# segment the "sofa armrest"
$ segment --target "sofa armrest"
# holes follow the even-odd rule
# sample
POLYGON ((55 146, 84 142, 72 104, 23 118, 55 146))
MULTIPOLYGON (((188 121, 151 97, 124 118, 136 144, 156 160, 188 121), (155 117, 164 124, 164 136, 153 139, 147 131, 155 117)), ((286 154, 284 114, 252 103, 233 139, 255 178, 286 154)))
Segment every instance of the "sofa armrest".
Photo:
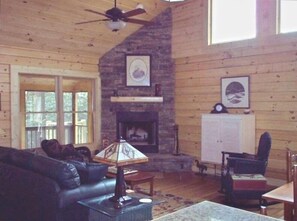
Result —
MULTIPOLYGON (((35 221, 39 220, 48 221, 55 220, 54 216, 57 210, 58 206, 58 194, 61 190, 58 184, 53 180, 49 178, 34 172, 24 169, 18 167, 13 165, 2 163, 0 161, 0 196, 3 196, 3 199, 9 199, 10 205, 14 207, 14 209, 16 216, 20 217, 20 220, 30 220, 35 221)), ((0 213, 5 215, 8 211, 4 210, 3 212, 1 207, 0 209, 0 213)))

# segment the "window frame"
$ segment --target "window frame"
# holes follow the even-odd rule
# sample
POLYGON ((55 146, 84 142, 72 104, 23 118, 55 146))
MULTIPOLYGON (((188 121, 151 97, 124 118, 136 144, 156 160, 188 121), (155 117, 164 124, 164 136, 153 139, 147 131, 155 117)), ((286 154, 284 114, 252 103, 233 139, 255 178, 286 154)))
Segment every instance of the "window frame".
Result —
POLYGON ((208 0, 208 4, 207 11, 208 15, 207 20, 207 42, 209 46, 214 45, 222 44, 226 44, 230 43, 243 41, 255 39, 257 38, 257 29, 258 23, 257 25, 258 19, 257 10, 258 4, 257 0, 255 0, 255 31, 255 36, 236 40, 225 41, 215 42, 214 44, 213 39, 213 0, 208 0))
POLYGON ((281 35, 286 34, 297 33, 297 26, 296 29, 295 31, 284 32, 281 32, 281 4, 282 0, 276 0, 276 34, 283 34, 281 35))

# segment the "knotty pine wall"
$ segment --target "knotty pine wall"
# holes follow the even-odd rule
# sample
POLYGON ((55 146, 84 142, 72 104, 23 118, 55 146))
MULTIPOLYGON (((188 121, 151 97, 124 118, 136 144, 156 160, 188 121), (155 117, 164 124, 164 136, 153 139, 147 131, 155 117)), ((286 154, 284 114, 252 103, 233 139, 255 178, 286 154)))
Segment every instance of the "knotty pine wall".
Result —
MULTIPOLYGON (((200 159, 201 149, 201 114, 210 112, 214 104, 221 101, 220 92, 220 81, 222 77, 241 76, 250 76, 250 108, 256 117, 256 145, 260 136, 265 130, 272 134, 272 148, 269 161, 267 176, 280 179, 285 179, 285 152, 287 147, 297 150, 297 37, 296 33, 276 35, 275 30, 276 24, 275 19, 276 15, 275 0, 264 0, 258 1, 257 10, 257 38, 238 42, 213 45, 208 46, 207 31, 207 0, 188 0, 183 4, 172 6, 173 25, 172 42, 173 57, 175 65, 175 74, 176 78, 175 97, 176 122, 179 126, 179 140, 181 152, 193 155, 200 159)), ((229 109, 229 113, 242 113, 243 109, 229 109)))
POLYGON ((10 116, 11 112, 9 111, 11 110, 10 103, 9 94, 10 96, 10 77, 9 73, 10 69, 9 70, 9 65, 5 64, 0 64, 0 123, 0 145, 5 146, 10 146, 11 142, 11 133, 10 116))
POLYGON ((17 65, 25 69, 36 68, 42 68, 43 72, 42 74, 54 74, 57 70, 66 72, 71 71, 91 73, 98 73, 98 57, 94 57, 82 56, 75 54, 67 54, 51 52, 48 52, 40 50, 33 50, 22 48, 18 48, 7 46, 0 45, 0 87, 1 99, 0 122, 0 146, 10 146, 13 138, 11 128, 11 105, 10 93, 11 81, 11 65, 17 65))

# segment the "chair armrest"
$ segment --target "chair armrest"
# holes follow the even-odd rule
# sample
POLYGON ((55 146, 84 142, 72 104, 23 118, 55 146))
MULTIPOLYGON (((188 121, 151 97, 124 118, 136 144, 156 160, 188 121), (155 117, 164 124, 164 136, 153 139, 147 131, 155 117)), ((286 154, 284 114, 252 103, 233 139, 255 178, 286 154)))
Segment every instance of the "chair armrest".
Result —
POLYGON ((257 156, 255 154, 243 153, 244 158, 249 159, 253 159, 257 160, 257 156))
POLYGON ((222 154, 243 154, 241 153, 235 152, 225 151, 221 151, 222 154))
MULTIPOLYGON (((220 152, 222 153, 222 157, 221 170, 221 174, 222 176, 224 172, 226 169, 228 174, 229 172, 230 163, 228 161, 226 166, 225 163, 225 162, 228 158, 233 157, 240 158, 244 158, 244 153, 240 153, 225 151, 220 152)), ((233 167, 233 165, 231 164, 232 166, 230 167, 233 167)))

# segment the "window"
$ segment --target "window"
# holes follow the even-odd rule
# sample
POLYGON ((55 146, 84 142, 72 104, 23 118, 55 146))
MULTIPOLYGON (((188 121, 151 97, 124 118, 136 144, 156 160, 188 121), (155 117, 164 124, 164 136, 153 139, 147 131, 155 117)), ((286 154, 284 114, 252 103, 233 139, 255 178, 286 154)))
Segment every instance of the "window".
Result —
POLYGON ((235 41, 254 38, 256 37, 256 0, 209 0, 209 43, 212 44, 235 41))
POLYGON ((279 21, 278 24, 279 26, 278 31, 279 33, 283 33, 296 32, 297 30, 297 12, 296 14, 297 8, 297 1, 295 0, 279 0, 278 3, 278 17, 279 21))
POLYGON ((57 117, 56 108, 55 92, 29 91, 25 90, 25 137, 26 147, 38 147, 42 139, 49 139, 56 138, 57 117))
POLYGON ((41 77, 26 75, 21 75, 20 79, 21 99, 21 108, 24 120, 22 130, 22 143, 27 148, 38 147, 43 139, 57 139, 63 143, 68 143, 79 144, 92 142, 93 137, 92 134, 92 90, 93 82, 89 79, 66 78, 58 77, 41 77), (57 87, 61 84, 61 88, 57 87))

